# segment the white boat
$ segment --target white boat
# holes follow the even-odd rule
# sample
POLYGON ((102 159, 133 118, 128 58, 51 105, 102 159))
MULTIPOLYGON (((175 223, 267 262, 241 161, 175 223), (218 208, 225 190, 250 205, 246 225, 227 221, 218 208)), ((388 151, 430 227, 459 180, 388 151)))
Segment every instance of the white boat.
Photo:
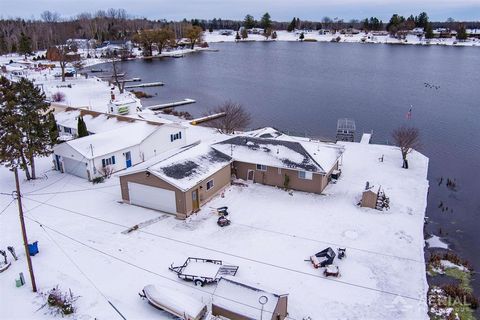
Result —
POLYGON ((154 285, 148 285, 143 288, 143 292, 140 296, 147 299, 150 304, 155 307, 185 320, 199 320, 203 318, 207 312, 207 306, 203 303, 195 299, 188 295, 171 288, 164 287, 160 287, 158 291, 154 285))

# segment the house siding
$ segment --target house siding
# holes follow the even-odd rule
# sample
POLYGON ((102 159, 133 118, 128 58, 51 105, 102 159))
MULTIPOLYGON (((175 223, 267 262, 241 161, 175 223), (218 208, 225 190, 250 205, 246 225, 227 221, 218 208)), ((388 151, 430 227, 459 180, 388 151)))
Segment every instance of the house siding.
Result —
POLYGON ((173 191, 175 192, 177 217, 184 220, 187 217, 193 212, 192 195, 193 190, 198 189, 199 193, 199 202, 201 206, 230 184, 230 165, 227 165, 198 184, 194 187, 184 192, 176 187, 152 174, 148 177, 144 171, 128 175, 120 176, 120 183, 122 198, 125 203, 130 203, 128 186, 128 182, 132 182, 160 188, 173 191), (214 187, 207 191, 206 188, 207 181, 214 179, 214 187))
POLYGON ((289 184, 290 189, 320 194, 328 184, 328 177, 333 170, 337 167, 338 163, 330 170, 328 175, 313 173, 312 180, 298 178, 298 171, 294 170, 268 166, 266 171, 256 170, 256 164, 245 163, 245 162, 234 161, 233 165, 237 178, 247 180, 248 169, 255 171, 254 182, 283 188, 284 186, 284 176, 288 175, 290 179, 289 184))

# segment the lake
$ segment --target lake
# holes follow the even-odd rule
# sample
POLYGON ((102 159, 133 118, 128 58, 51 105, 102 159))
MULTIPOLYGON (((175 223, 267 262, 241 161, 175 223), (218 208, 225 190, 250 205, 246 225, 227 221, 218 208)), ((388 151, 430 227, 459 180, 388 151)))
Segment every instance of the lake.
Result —
MULTIPOLYGON (((357 142, 363 132, 373 131, 373 143, 390 143, 392 130, 402 125, 416 126, 421 130, 422 147, 420 151, 430 158, 429 180, 430 184, 427 213, 430 221, 426 227, 427 231, 446 237, 454 250, 480 270, 480 238, 478 234, 480 221, 480 50, 476 48, 400 45, 387 45, 281 42, 252 42, 248 43, 220 43, 211 45, 219 52, 206 52, 191 54, 179 59, 167 58, 150 61, 137 60, 123 63, 123 70, 131 77, 141 77, 145 82, 162 81, 167 84, 163 87, 143 90, 156 96, 144 101, 144 105, 175 101, 187 98, 195 99, 198 103, 178 108, 197 116, 203 114, 213 107, 227 100, 241 103, 252 115, 251 127, 272 126, 291 133, 319 137, 334 137, 337 118, 347 117, 355 119, 357 127, 357 142), (456 179, 456 192, 446 187, 446 178, 456 179), (412 117, 409 121, 405 116, 412 105, 412 117)), ((479 280, 474 283, 476 293, 480 293, 479 280)))

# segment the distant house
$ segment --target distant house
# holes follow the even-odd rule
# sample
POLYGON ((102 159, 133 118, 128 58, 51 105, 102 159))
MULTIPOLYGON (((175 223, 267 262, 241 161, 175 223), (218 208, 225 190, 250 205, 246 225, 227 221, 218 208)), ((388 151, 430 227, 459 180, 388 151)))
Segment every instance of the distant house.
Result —
POLYGON ((222 277, 218 282, 213 296, 212 305, 212 314, 215 316, 220 316, 227 319, 238 320, 247 320, 260 318, 273 320, 282 320, 288 317, 288 294, 276 293, 272 290, 261 288, 257 285, 244 282, 237 279, 233 279, 229 277, 222 277), (262 316, 260 317, 260 312, 262 312, 262 316))
POLYGON ((333 171, 339 169, 339 161, 344 149, 338 145, 304 140, 289 140, 273 139, 244 136, 238 136, 212 145, 212 148, 233 158, 232 173, 238 178, 245 180, 272 186, 283 187, 296 190, 315 193, 321 193, 329 183, 333 171))
POLYGON ((102 176, 109 175, 113 173, 139 164, 167 150, 185 145, 185 128, 178 125, 171 125, 146 122, 137 122, 119 128, 68 141, 55 146, 53 151, 54 165, 57 170, 90 180, 102 176))
POLYGON ((480 39, 480 28, 476 28, 478 29, 466 29, 467 36, 470 37, 480 39))
POLYGON ((423 36, 425 32, 424 33, 424 28, 418 27, 415 28, 409 31, 409 34, 419 36, 423 36))
POLYGON ((119 174, 123 202, 169 213, 174 214, 179 218, 184 219, 193 213, 198 211, 202 205, 230 184, 231 174, 231 158, 213 149, 208 144, 195 144, 167 152, 154 158, 147 162, 119 174))
MULTIPOLYGON (((47 49, 46 56, 47 60, 54 61, 61 61, 63 58, 59 48, 54 46, 47 49)), ((79 53, 73 51, 69 52, 65 55, 65 60, 68 62, 76 61, 80 60, 81 57, 79 53)))

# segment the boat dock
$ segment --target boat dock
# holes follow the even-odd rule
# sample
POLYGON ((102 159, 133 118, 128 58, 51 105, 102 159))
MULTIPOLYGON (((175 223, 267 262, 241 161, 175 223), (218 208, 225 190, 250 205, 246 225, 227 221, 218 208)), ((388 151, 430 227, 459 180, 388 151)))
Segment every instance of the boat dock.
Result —
POLYGON ((362 135, 360 143, 363 144, 369 144, 371 140, 372 136, 372 133, 363 133, 363 135, 362 135))
POLYGON ((178 106, 195 103, 196 101, 197 100, 187 98, 183 100, 175 102, 168 103, 155 105, 149 106, 147 108, 154 111, 159 110, 176 107, 178 106))
POLYGON ((224 112, 220 112, 222 113, 218 113, 195 119, 191 121, 190 120, 190 124, 195 125, 212 120, 226 116, 226 113, 224 112))
MULTIPOLYGON (((163 86, 165 84, 162 82, 153 82, 149 83, 144 83, 133 85, 131 85, 125 86, 126 89, 139 88, 155 87, 159 86, 163 86)), ((135 81, 142 81, 140 80, 132 80, 135 81)), ((123 82, 127 82, 129 81, 125 81, 123 82)))

